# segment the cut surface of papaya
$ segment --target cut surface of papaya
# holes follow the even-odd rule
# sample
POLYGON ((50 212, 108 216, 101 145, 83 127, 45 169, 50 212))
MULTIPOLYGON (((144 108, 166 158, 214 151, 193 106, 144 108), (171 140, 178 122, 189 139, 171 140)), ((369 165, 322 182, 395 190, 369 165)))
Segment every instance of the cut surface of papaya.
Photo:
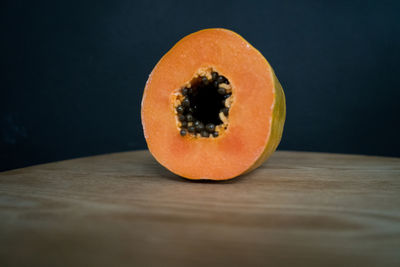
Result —
POLYGON ((186 36, 161 58, 151 73, 146 84, 142 100, 141 115, 144 134, 149 150, 159 163, 177 175, 190 179, 224 180, 233 178, 257 168, 275 151, 281 139, 286 115, 286 109, 284 92, 272 68, 262 54, 239 35, 227 29, 216 28, 202 30, 186 36))

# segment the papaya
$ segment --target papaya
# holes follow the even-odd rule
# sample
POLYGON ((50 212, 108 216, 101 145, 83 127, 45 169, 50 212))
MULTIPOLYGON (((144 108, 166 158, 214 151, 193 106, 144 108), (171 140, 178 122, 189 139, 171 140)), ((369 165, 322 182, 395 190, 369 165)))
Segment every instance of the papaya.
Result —
POLYGON ((276 150, 282 136, 286 114, 285 96, 282 87, 269 63, 262 54, 238 34, 230 30, 219 28, 201 30, 186 36, 177 43, 161 58, 152 71, 145 85, 141 106, 141 117, 144 134, 149 151, 159 163, 177 175, 190 179, 227 180, 251 171, 260 166, 276 150))

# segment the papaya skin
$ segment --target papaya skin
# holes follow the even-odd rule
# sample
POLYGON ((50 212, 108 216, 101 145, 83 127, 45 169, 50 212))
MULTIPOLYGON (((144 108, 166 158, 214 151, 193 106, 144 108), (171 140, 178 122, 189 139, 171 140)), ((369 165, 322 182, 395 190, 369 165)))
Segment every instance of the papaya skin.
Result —
MULTIPOLYGON (((150 151, 158 162, 172 172, 182 177, 193 180, 227 180, 249 172, 255 169, 268 159, 276 149, 281 141, 286 115, 286 109, 285 96, 282 87, 268 61, 263 57, 261 53, 250 44, 242 37, 236 33, 229 30, 218 28, 206 29, 191 34, 185 37, 175 44, 160 60, 150 75, 143 95, 142 104, 142 122, 147 144, 150 151), (188 39, 194 39, 206 43, 207 34, 216 36, 224 34, 241 40, 241 45, 253 50, 253 55, 258 65, 256 72, 262 72, 263 75, 267 74, 265 87, 267 91, 271 91, 272 105, 270 101, 266 107, 269 111, 268 116, 261 120, 264 124, 257 123, 258 127, 265 124, 265 129, 263 135, 266 139, 261 140, 259 135, 257 143, 261 144, 255 149, 254 142, 243 140, 243 138, 250 140, 243 131, 232 124, 228 130, 229 136, 207 140, 200 138, 201 140, 187 136, 183 138, 179 136, 179 131, 175 129, 176 135, 172 141, 174 145, 164 149, 160 146, 166 147, 170 144, 163 140, 158 140, 155 137, 151 138, 152 130, 154 133, 154 128, 149 130, 154 123, 150 118, 155 116, 159 113, 146 105, 146 98, 156 98, 153 92, 151 96, 146 96, 146 92, 149 88, 154 91, 154 87, 160 87, 160 81, 161 80, 168 77, 169 72, 174 73, 168 69, 166 70, 165 65, 171 66, 171 57, 177 57, 178 52, 182 53, 182 47, 190 47, 188 44, 188 39), (237 168, 227 173, 221 172, 221 165, 215 171, 201 174, 201 168, 194 166, 197 170, 191 172, 190 168, 180 168, 176 163, 185 160, 180 154, 191 153, 188 147, 201 148, 205 151, 206 146, 201 146, 208 142, 212 150, 217 147, 225 150, 223 157, 224 163, 228 169, 237 168), (252 162, 245 168, 241 167, 246 165, 240 160, 230 161, 232 152, 238 154, 245 151, 252 158, 247 158, 247 162, 252 162), (247 149, 248 145, 253 145, 251 153, 242 149, 247 149), (173 157, 177 156, 171 160, 165 156, 167 154, 173 157), (265 66, 265 71, 260 70, 260 65, 265 66), (188 146, 187 142, 197 143, 188 146), (262 65, 259 60, 264 61, 262 65), (219 140, 224 138, 230 140, 219 140), (231 146, 228 150, 229 145, 231 146)), ((226 74, 228 79, 232 78, 232 83, 234 86, 238 75, 230 76, 229 69, 223 69, 222 74, 226 74)), ((264 83, 249 83, 257 86, 258 90, 263 90, 262 88, 264 83)), ((164 111, 170 113, 171 118, 175 116, 173 108, 164 111)), ((183 82, 179 83, 175 82, 173 87, 179 87, 178 84, 183 86, 183 82)), ((210 66, 206 61, 204 67, 214 67, 212 62, 210 66)), ((232 107, 232 116, 236 117, 235 112, 235 107, 232 107)), ((247 99, 240 99, 239 103, 234 103, 234 105, 241 105, 242 100, 249 100, 247 99)), ((207 168, 208 163, 203 161, 201 165, 207 168)), ((157 102, 161 101, 161 96, 157 96, 157 102)), ((235 41, 234 45, 239 46, 239 41, 235 41)), ((210 164, 211 168, 216 168, 214 164, 210 164)), ((168 81, 161 84, 161 85, 168 84, 168 81)), ((221 68, 217 66, 218 72, 221 68)), ((177 88, 170 88, 171 91, 177 88)), ((189 43, 192 47, 194 43, 189 43)), ((247 61, 245 66, 249 66, 247 61)), ((238 64, 242 63, 239 59, 238 64)), ((251 63, 249 70, 251 71, 251 63)), ((154 99, 153 103, 157 103, 154 99)), ((247 103, 247 107, 251 106, 247 103)), ((219 158, 222 158, 220 153, 219 158)), ((160 131, 157 127, 157 131, 160 131)))

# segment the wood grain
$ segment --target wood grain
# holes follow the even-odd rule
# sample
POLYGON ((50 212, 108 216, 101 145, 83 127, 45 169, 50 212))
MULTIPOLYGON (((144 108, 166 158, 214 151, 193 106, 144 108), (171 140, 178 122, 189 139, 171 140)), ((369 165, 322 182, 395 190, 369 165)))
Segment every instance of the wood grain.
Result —
POLYGON ((265 164, 258 169, 242 177, 226 182, 191 182, 173 175, 158 164, 147 151, 136 151, 70 160, 9 171, 0 173, 0 266, 268 266, 400 266, 400 159, 379 157, 297 152, 278 152, 265 164))

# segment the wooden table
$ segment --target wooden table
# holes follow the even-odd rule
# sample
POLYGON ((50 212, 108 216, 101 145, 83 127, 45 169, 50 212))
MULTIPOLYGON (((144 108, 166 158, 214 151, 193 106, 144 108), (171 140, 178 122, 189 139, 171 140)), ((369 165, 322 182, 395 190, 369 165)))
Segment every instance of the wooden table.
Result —
POLYGON ((400 266, 400 159, 395 158, 279 151, 263 166, 247 175, 225 182, 193 182, 178 177, 164 169, 145 151, 136 151, 69 160, 9 171, 0 173, 0 266, 400 266))

